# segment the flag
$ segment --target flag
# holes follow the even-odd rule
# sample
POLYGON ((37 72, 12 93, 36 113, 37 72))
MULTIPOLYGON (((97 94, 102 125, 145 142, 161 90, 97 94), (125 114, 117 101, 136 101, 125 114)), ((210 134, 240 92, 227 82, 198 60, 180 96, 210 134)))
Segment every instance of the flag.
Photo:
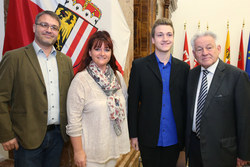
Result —
POLYGON ((230 64, 230 40, 229 29, 227 32, 226 44, 225 45, 224 60, 225 63, 230 64))
POLYGON ((0 1, 0 20, 2 20, 0 23, 0 62, 2 58, 3 43, 4 35, 4 1, 0 1))
POLYGON ((194 68, 200 65, 194 57, 194 67, 192 68, 194 68))
POLYGON ((34 23, 35 17, 38 13, 44 10, 50 10, 55 12, 59 17, 61 19, 62 25, 59 31, 59 35, 56 43, 55 48, 60 51, 71 57, 75 73, 77 72, 82 55, 86 47, 86 43, 91 35, 98 30, 105 30, 109 32, 113 41, 114 47, 114 54, 117 60, 117 63, 120 71, 123 72, 125 66, 126 58, 129 42, 130 32, 121 8, 117 0, 44 0, 10 0, 9 6, 4 45, 4 52, 27 45, 34 40, 34 36, 32 27, 34 23))
POLYGON ((249 33, 249 38, 248 45, 247 54, 246 58, 247 56, 246 63, 246 70, 245 70, 248 74, 250 79, 250 35, 249 33))
POLYGON ((241 34, 240 43, 239 49, 238 64, 238 68, 241 68, 239 69, 244 70, 244 54, 243 39, 243 30, 241 30, 241 34))
POLYGON ((183 61, 185 62, 190 66, 189 52, 187 38, 187 32, 185 31, 184 47, 183 56, 183 61))

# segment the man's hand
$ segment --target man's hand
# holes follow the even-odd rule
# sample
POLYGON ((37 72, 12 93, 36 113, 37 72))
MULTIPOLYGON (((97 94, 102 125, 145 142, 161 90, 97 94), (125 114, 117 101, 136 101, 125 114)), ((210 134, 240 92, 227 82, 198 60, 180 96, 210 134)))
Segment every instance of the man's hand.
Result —
POLYGON ((138 138, 131 138, 130 141, 131 139, 131 144, 133 148, 137 151, 139 151, 139 149, 138 138))
POLYGON ((238 158, 237 159, 237 166, 242 166, 247 165, 248 161, 242 160, 238 158))
POLYGON ((2 145, 5 151, 9 151, 14 149, 17 150, 18 150, 19 146, 16 138, 12 139, 4 143, 2 143, 2 145))

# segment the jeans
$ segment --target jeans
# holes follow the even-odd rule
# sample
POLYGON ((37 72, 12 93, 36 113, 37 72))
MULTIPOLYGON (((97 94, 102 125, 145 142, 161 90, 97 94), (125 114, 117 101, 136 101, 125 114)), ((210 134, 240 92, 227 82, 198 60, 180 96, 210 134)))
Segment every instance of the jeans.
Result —
POLYGON ((62 152, 64 142, 62 138, 60 130, 60 126, 58 124, 53 130, 47 131, 44 139, 42 143, 38 148, 34 149, 24 149, 19 143, 19 149, 14 151, 14 153, 15 167, 59 167, 60 165, 61 154, 62 152))

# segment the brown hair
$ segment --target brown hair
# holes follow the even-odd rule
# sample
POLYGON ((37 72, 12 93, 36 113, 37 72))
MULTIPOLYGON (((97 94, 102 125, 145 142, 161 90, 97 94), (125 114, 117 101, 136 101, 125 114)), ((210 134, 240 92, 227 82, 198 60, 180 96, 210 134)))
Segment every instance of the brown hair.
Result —
POLYGON ((113 52, 113 43, 109 33, 106 31, 97 31, 90 37, 87 43, 87 46, 85 50, 81 60, 80 65, 78 72, 83 71, 90 63, 92 59, 89 54, 89 51, 93 48, 100 48, 104 42, 105 47, 108 47, 110 50, 111 48, 111 57, 109 62, 107 63, 110 65, 116 75, 116 70, 118 70, 118 68, 116 64, 116 59, 113 52))
POLYGON ((173 24, 171 20, 166 18, 159 18, 161 19, 157 19, 154 24, 152 28, 151 33, 152 38, 154 38, 155 32, 156 27, 160 25, 167 25, 171 27, 172 27, 173 31, 174 34, 174 29, 173 24))
POLYGON ((59 24, 59 28, 61 25, 61 21, 57 14, 55 12, 47 10, 46 10, 44 11, 43 11, 37 14, 35 20, 35 24, 37 24, 39 19, 41 16, 46 14, 51 16, 53 18, 57 20, 59 24))

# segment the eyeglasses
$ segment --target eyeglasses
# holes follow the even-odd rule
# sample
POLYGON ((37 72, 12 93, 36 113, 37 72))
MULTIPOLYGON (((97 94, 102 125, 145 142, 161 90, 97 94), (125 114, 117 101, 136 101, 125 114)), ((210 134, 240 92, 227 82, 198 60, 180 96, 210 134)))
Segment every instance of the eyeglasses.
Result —
POLYGON ((197 54, 200 54, 204 52, 205 50, 209 52, 213 50, 215 48, 212 46, 208 46, 204 48, 200 47, 196 48, 195 51, 197 54))
POLYGON ((59 27, 55 25, 50 25, 47 23, 42 22, 40 23, 36 23, 36 25, 38 25, 44 28, 48 29, 50 27, 51 30, 54 31, 59 31, 59 27))

